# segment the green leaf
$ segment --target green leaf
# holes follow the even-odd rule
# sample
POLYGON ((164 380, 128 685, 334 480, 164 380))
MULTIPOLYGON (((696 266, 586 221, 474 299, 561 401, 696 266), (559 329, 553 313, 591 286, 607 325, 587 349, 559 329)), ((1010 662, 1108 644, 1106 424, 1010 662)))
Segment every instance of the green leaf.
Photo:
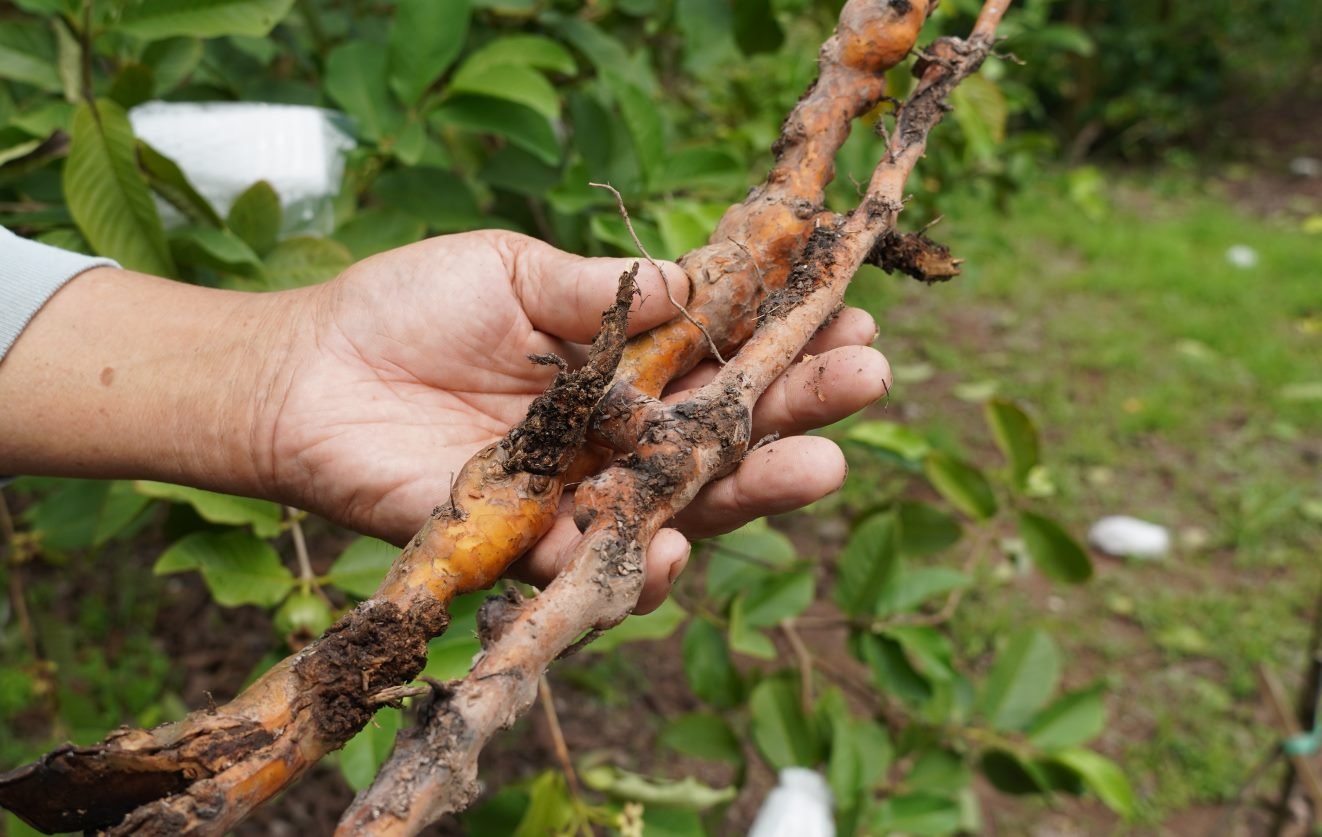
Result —
POLYGON ((471 15, 470 0, 401 0, 396 5, 388 39, 389 86, 406 106, 413 106, 458 56, 467 36, 471 15))
POLYGON ((138 161, 147 177, 150 189, 194 223, 218 228, 224 225, 219 215, 206 199, 194 188, 177 164, 139 139, 137 146, 138 161))
POLYGON ((1103 698, 1103 688, 1100 684, 1089 688, 1069 693, 1061 697, 1034 718, 1026 730, 1031 743, 1042 750, 1055 750, 1079 746, 1099 735, 1105 727, 1106 716, 1103 698))
POLYGON ((723 194, 741 190, 746 184, 748 176, 737 154, 727 148, 704 146, 679 150, 665 156, 654 175, 651 186, 658 191, 665 192, 691 189, 704 188, 723 194))
POLYGON ((769 578, 748 593, 744 598, 744 616, 748 625, 756 629, 778 625, 782 620, 799 615, 812 603, 815 589, 815 578, 812 569, 806 569, 791 573, 779 573, 769 578))
POLYGON ((930 681, 943 682, 949 681, 955 676, 952 666, 953 650, 949 639, 934 628, 926 626, 894 626, 886 629, 885 635, 898 643, 906 659, 915 671, 930 681))
MULTIPOLYGON (((664 123, 656 105, 647 94, 632 85, 621 83, 613 87, 614 97, 630 137, 645 182, 654 182, 663 159, 666 140, 664 123)), ((668 255, 677 255, 685 251, 679 251, 668 255)))
POLYGON ((1114 762, 1092 751, 1081 749, 1071 749, 1051 755, 1050 761, 1061 765, 1077 774, 1083 781, 1109 808, 1127 819, 1134 816, 1136 807, 1133 789, 1124 773, 1114 762))
POLYGON ((443 232, 451 232, 472 229, 482 226, 484 219, 475 197, 465 181, 454 173, 434 168, 416 167, 389 171, 379 177, 372 191, 384 204, 425 222, 432 229, 443 232))
POLYGON ((101 98, 94 107, 85 103, 77 107, 73 121, 71 145, 63 174, 63 189, 69 209, 83 235, 99 254, 115 259, 127 268, 163 277, 175 276, 175 269, 161 221, 144 177, 137 167, 135 139, 127 116, 121 106, 101 98))
POLYGON ((524 66, 565 75, 576 73, 577 66, 572 54, 561 44, 544 36, 532 34, 508 35, 495 39, 468 57, 465 62, 466 70, 476 72, 502 65, 524 66))
POLYGON ((268 254, 275 247, 282 222, 282 212, 279 196, 270 183, 264 180, 259 180, 246 189, 236 198, 227 215, 226 223, 230 230, 240 238, 260 256, 268 254))
POLYGON ((632 615, 593 642, 584 649, 584 653, 606 653, 614 650, 624 644, 631 642, 665 639, 673 634, 688 616, 687 612, 672 598, 667 598, 660 607, 646 615, 632 615))
POLYGON ((297 236, 280 241, 264 259, 263 281, 266 289, 275 290, 307 286, 325 281, 335 277, 354 262, 353 255, 345 245, 332 239, 309 236, 297 236))
POLYGON ((1005 456, 1010 466, 1014 485, 1021 489, 1026 487, 1029 473, 1039 462, 1040 450, 1038 431, 1032 419, 1014 402, 994 398, 986 402, 984 409, 985 419, 992 432, 997 445, 1005 456))
POLYGON ((765 634, 748 624, 745 614, 745 601, 743 596, 736 596, 732 601, 729 609, 728 636, 730 648, 735 653, 769 661, 777 659, 777 651, 773 643, 765 634))
POLYGON ((664 243, 666 255, 682 254, 706 244, 711 232, 717 225, 725 210, 724 205, 712 203, 699 203, 681 200, 673 200, 653 208, 650 213, 656 221, 659 233, 664 243))
POLYGON ((906 558, 923 558, 940 552, 955 544, 962 536, 962 527, 958 519, 928 503, 916 502, 901 502, 897 507, 900 525, 899 553, 906 558))
POLYGON ((1020 759, 1016 754, 1007 750, 991 749, 985 752, 980 761, 980 767, 983 773, 995 788, 1003 793, 1014 794, 1032 794, 1048 792, 1054 789, 1044 769, 1038 764, 1020 759))
POLYGON ((922 436, 904 425, 888 421, 864 421, 853 426, 846 435, 847 439, 877 450, 886 452, 908 462, 916 463, 924 459, 930 450, 930 445, 922 436))
POLYGON ((39 148, 44 142, 40 139, 29 139, 27 134, 10 128, 0 129, 0 166, 12 161, 26 156, 39 148))
POLYGON ((356 121, 359 134, 369 141, 378 142, 398 128, 404 116, 392 103, 387 84, 387 53, 380 45, 364 40, 355 40, 335 48, 329 55, 324 83, 326 92, 356 121))
POLYGON ((1067 583, 1081 583, 1091 578, 1093 571, 1091 559, 1079 544, 1058 524, 1052 520, 1030 512, 1024 511, 1019 513, 1019 531, 1028 554, 1040 571, 1050 578, 1067 583))
POLYGON ((203 519, 213 523, 250 526, 254 534, 260 537, 273 537, 283 530, 283 519, 280 507, 271 502, 210 492, 199 489, 158 482, 138 481, 133 484, 136 491, 144 496, 190 504, 203 519))
POLYGON ((400 553, 399 549, 385 542, 369 537, 360 537, 348 545, 335 561, 324 579, 325 583, 331 584, 360 599, 368 598, 375 592, 400 553))
POLYGON ((370 786, 381 766, 392 751, 396 734, 402 725, 402 711, 397 709, 385 708, 378 712, 365 727, 345 744, 338 756, 339 767, 348 785, 355 791, 361 791, 370 786))
POLYGON ((557 771, 547 771, 535 779, 531 788, 530 800, 523 817, 512 837, 542 837, 567 833, 575 815, 575 804, 568 792, 563 774, 557 771))
POLYGON ((954 833, 961 827, 961 810, 957 800, 941 795, 919 792, 892 797, 881 802, 875 810, 870 823, 872 827, 880 833, 897 833, 911 835, 942 835, 954 833))
POLYGON ((246 243, 228 230, 202 226, 187 226, 173 230, 170 235, 171 249, 176 261, 184 265, 200 265, 224 273, 233 273, 245 276, 259 275, 262 266, 259 258, 246 243))
POLYGON ((854 634, 852 638, 856 655, 868 665, 878 690, 884 693, 896 695, 909 704, 915 706, 922 705, 932 698, 934 690, 928 679, 909 661, 900 643, 890 637, 867 634, 854 634))
POLYGON ((994 493, 982 472, 972 465, 940 451, 930 451, 924 459, 925 472, 933 487, 949 502, 971 518, 982 520, 990 518, 996 513, 998 506, 994 493))
POLYGON ((560 111, 560 99, 553 86, 536 70, 526 66, 504 64, 473 69, 466 61, 456 72, 448 88, 449 93, 479 95, 511 101, 528 107, 550 120, 558 119, 560 111))
POLYGON ((1061 664, 1059 651, 1053 639, 1045 631, 1034 629, 1016 633, 999 654, 984 686, 979 709, 994 728, 1007 731, 1022 730, 1048 702, 1059 684, 1061 664))
POLYGON ((943 567, 920 567, 903 571, 886 587, 880 600, 878 615, 885 616, 914 609, 933 597, 947 594, 970 585, 972 580, 966 573, 943 567))
POLYGON ((658 738, 660 744, 680 753, 701 759, 728 762, 737 766, 742 764, 744 759, 740 740, 722 717, 713 714, 692 713, 672 719, 661 731, 658 738))
POLYGON ((835 587, 835 598, 842 610, 850 616, 863 617, 875 615, 880 611, 884 592, 893 581, 900 569, 898 546, 899 531, 896 515, 891 512, 882 512, 866 518, 852 533, 838 560, 838 576, 835 587))
POLYGON ((34 22, 7 21, 0 28, 0 78, 32 85, 46 92, 58 94, 62 92, 63 86, 57 67, 56 47, 50 31, 45 27, 34 22))
POLYGON ((970 159, 993 160, 997 152, 996 146, 1004 141, 1008 112, 1006 101, 1000 89, 984 75, 973 75, 965 79, 949 96, 956 122, 960 127, 967 144, 970 159))
POLYGON ((954 797, 970 785, 972 775, 969 766, 961 756, 948 750, 933 747, 920 750, 905 778, 905 786, 910 789, 933 792, 954 797))
POLYGON ((250 604, 269 607, 281 602, 297 583, 270 544, 241 529, 223 532, 196 532, 175 543, 158 559, 154 572, 159 575, 192 569, 200 570, 217 603, 229 607, 250 604))
POLYGON ((142 62, 151 68, 155 85, 155 95, 160 96, 175 89, 198 67, 203 54, 202 40, 194 38, 183 37, 152 42, 142 53, 142 62))
POLYGON ((732 663, 722 634, 715 625, 703 618, 695 618, 690 623, 683 638, 683 656, 685 675, 694 693, 701 699, 719 708, 728 708, 738 704, 742 689, 740 678, 732 663))
POLYGON ((228 35, 266 36, 289 12, 295 0, 140 0, 126 6, 115 27, 119 31, 148 40, 154 40, 176 36, 211 38, 228 35))
POLYGON ((476 617, 477 611, 488 596, 484 591, 456 597, 450 604, 450 623, 445 633, 429 642, 427 665, 419 675, 419 679, 425 677, 440 681, 445 681, 463 677, 470 670, 474 659, 481 649, 477 636, 476 617))
POLYGON ((127 110, 152 98, 155 87, 151 69, 143 64, 135 63, 125 63, 116 73, 106 94, 112 100, 127 110))
POLYGON ((736 0, 734 7, 733 33, 740 50, 746 55, 777 51, 785 42, 785 34, 776 18, 771 0, 736 0))
POLYGON ((620 799, 639 802, 648 806, 662 806, 693 811, 702 811, 731 802, 739 794, 736 787, 713 788, 689 776, 677 781, 654 779, 609 765, 591 766, 581 771, 580 775, 585 785, 592 789, 620 799))
POLYGON ((850 713, 842 694, 834 688, 825 694, 819 702, 818 711, 824 715, 830 732, 830 752, 827 771, 828 781, 839 806, 846 809, 851 808, 879 782, 892 761, 893 749, 889 736, 881 726, 870 720, 855 719, 850 713))
POLYGON ((425 223, 400 210, 388 207, 375 207, 358 213, 334 233, 334 239, 346 247, 356 261, 372 255, 418 241, 425 235, 426 229, 425 223))
POLYGON ((57 489, 43 497, 26 511, 24 518, 33 531, 38 534, 42 548, 57 551, 65 551, 100 546, 131 527, 151 501, 135 493, 132 483, 119 481, 65 480, 58 484, 57 489))
MULTIPOLYGON (((71 31, 59 21, 52 20, 51 25, 56 39, 57 69, 60 78, 64 97, 68 102, 75 103, 82 98, 82 71, 83 59, 82 46, 71 31)), ((110 96, 126 107, 130 106, 112 92, 110 96)), ((126 65, 126 69, 135 66, 131 63, 126 65)))
POLYGON ((751 715, 751 734, 759 750, 770 765, 777 770, 790 766, 815 766, 821 757, 821 745, 812 719, 806 715, 801 704, 799 685, 794 679, 786 677, 773 677, 758 684, 750 694, 748 704, 751 715))
POLYGON ((318 637, 333 623, 333 613, 323 597, 313 592, 295 591, 286 598, 274 615, 274 625, 279 636, 309 639, 318 637))
POLYGON ((555 165, 560 161, 562 153, 553 125, 540 113, 526 106, 506 100, 484 96, 458 96, 449 99, 430 114, 430 119, 437 125, 451 125, 469 130, 502 136, 518 147, 530 153, 547 165, 555 165))
POLYGON ((794 563, 796 554, 794 546, 787 536, 769 526, 764 519, 760 519, 710 541, 712 547, 706 570, 706 587, 708 596, 722 604, 738 593, 745 591, 765 579, 774 571, 786 568, 794 563))

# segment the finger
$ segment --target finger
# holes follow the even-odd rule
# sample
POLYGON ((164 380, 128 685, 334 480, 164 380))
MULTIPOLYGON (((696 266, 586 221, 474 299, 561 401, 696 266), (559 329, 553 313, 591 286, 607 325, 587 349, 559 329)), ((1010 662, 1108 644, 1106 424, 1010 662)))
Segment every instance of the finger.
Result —
MULTIPOLYGON (((668 595, 672 585, 687 565, 691 548, 689 541, 675 529, 660 529, 653 538, 647 552, 644 571, 644 585, 635 612, 642 614, 656 610, 668 595)), ((526 555, 510 568, 509 575, 519 580, 543 588, 550 584, 571 556, 569 549, 580 535, 567 512, 559 516, 549 532, 526 555)), ((562 502, 562 512, 572 507, 572 502, 562 502)))
POLYGON ((690 541, 678 530, 666 528, 658 531, 649 545, 646 557, 644 586, 634 612, 638 614, 650 613, 660 606, 669 595, 672 585, 687 566, 691 549, 690 541))
POLYGON ((706 486, 693 503, 671 522, 688 537, 696 539, 728 532, 755 518, 794 510, 817 500, 839 489, 847 475, 847 466, 842 452, 834 442, 821 437, 801 436, 775 442, 750 453, 734 473, 706 486))
POLYGON ((843 308, 831 322, 817 332, 804 349, 804 353, 813 355, 824 354, 830 350, 850 345, 869 345, 878 337, 878 330, 875 320, 867 311, 857 308, 843 308))
POLYGON ((752 437, 755 441, 774 433, 786 436, 800 433, 838 421, 875 402, 889 391, 891 376, 890 365, 881 353, 869 347, 855 345, 839 348, 817 356, 806 355, 775 381, 762 396, 754 408, 752 437))
POLYGON ((657 261, 665 276, 664 283, 656 267, 644 259, 620 258, 586 258, 566 253, 533 238, 502 232, 496 240, 512 279, 513 288, 530 320, 537 329, 569 341, 589 342, 600 329, 602 314, 615 300, 620 276, 638 263, 637 288, 629 316, 629 334, 635 334, 667 321, 678 313, 669 297, 682 304, 688 299, 689 281, 682 268, 673 262, 657 261))
MULTIPOLYGON (((845 308, 826 326, 815 335, 804 349, 804 353, 814 355, 824 354, 833 349, 851 345, 867 345, 877 338, 877 326, 871 314, 859 308, 845 308)), ((672 382, 668 391, 677 393, 696 388, 710 381, 721 367, 714 361, 705 361, 694 369, 672 382)))

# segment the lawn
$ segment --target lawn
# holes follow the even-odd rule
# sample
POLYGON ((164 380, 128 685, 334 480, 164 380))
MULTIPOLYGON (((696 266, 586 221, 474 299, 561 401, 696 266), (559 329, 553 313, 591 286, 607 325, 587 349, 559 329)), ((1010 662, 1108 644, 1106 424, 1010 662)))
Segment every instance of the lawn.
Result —
MULTIPOLYGON (((1084 588, 1045 588, 1028 575, 991 576, 959 611, 954 630, 966 654, 976 657, 1013 627, 1035 622, 1051 627, 1067 651, 1071 683, 1110 682, 1110 724, 1099 748, 1122 761, 1141 797, 1143 822, 1182 829, 1215 825, 1255 764, 1280 738, 1258 684, 1257 665, 1272 665, 1292 693, 1301 688, 1310 652, 1312 610, 1322 588, 1322 361, 1322 238, 1304 233, 1297 218, 1258 219, 1219 188, 1180 180, 1153 183, 1137 177, 1102 178, 1088 170, 1025 190, 1002 209, 955 200, 934 233, 967 259, 966 275, 946 286, 924 287, 879 276, 860 276, 854 301, 878 312, 883 347, 895 367, 896 389, 878 415, 990 450, 978 402, 993 392, 1023 402, 1038 419, 1055 490, 1054 511, 1080 535, 1103 514, 1130 514, 1170 527, 1175 539, 1174 555, 1162 562, 1125 562, 1098 556, 1098 578, 1084 588), (1226 255, 1234 244, 1251 247, 1257 264, 1237 267, 1226 255)), ((842 497, 819 506, 820 514, 851 513, 869 503, 869 490, 886 472, 862 450, 850 449, 854 475, 842 497)), ((1006 818, 1052 816, 1041 808, 1000 811, 1006 818)), ((1252 789, 1270 796, 1278 785, 1267 778, 1252 789)))

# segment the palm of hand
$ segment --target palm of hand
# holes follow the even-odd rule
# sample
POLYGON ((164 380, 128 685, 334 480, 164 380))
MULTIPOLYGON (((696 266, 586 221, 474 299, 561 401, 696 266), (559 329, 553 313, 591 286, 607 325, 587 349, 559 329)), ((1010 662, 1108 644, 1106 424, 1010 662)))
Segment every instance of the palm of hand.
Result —
POLYGON ((545 389, 555 370, 529 362, 528 355, 553 352, 573 356, 577 348, 535 329, 516 291, 511 253, 476 236, 472 247, 444 248, 430 241, 359 263, 330 286, 316 318, 315 351, 308 351, 291 377, 273 435, 281 447, 272 458, 294 470, 279 482, 311 488, 307 507, 397 543, 410 537, 433 507, 448 499, 450 479, 475 451, 502 437, 523 415, 530 401, 545 389))
MULTIPOLYGON (((385 253, 355 265, 336 280, 303 293, 304 315, 296 317, 284 352, 270 362, 266 403, 257 406, 256 468, 268 483, 265 495, 323 515, 359 531, 401 544, 412 536, 434 507, 447 501, 452 478, 475 451, 502 437, 553 379, 555 368, 531 363, 528 355, 555 352, 573 363, 581 361, 630 259, 581 259, 526 237, 500 232, 482 232, 433 239, 385 253)), ((640 611, 658 606, 688 556, 688 540, 730 530, 753 518, 798 508, 838 488, 847 470, 841 451, 826 438, 792 435, 838 420, 878 398, 888 385, 889 370, 882 355, 865 345, 876 336, 875 323, 864 312, 848 309, 816 335, 803 358, 765 393, 754 412, 753 438, 774 434, 792 436, 750 452, 737 472, 707 486, 672 523, 680 530, 662 529, 649 543, 640 611)), ((668 297, 687 298, 687 279, 677 264, 665 263, 669 295, 659 275, 645 266, 638 274, 640 293, 629 316, 631 334, 659 325, 675 315, 668 297)), ((577 531, 566 512, 515 571, 540 585, 552 578, 577 531)), ((715 373, 703 366, 671 385, 676 391, 699 385, 715 373)))

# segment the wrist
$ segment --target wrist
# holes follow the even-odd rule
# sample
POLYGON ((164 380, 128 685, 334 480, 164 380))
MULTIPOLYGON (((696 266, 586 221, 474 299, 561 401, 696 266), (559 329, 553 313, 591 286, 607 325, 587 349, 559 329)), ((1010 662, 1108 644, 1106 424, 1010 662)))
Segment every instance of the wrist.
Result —
POLYGON ((281 344, 288 345, 299 318, 284 313, 295 299, 281 294, 257 295, 197 287, 113 268, 98 268, 85 272, 60 290, 35 317, 0 366, 0 426, 7 428, 0 441, 0 469, 23 473, 106 478, 150 478, 236 493, 259 494, 265 488, 252 447, 257 438, 257 418, 271 389, 270 370, 280 363, 281 344))

